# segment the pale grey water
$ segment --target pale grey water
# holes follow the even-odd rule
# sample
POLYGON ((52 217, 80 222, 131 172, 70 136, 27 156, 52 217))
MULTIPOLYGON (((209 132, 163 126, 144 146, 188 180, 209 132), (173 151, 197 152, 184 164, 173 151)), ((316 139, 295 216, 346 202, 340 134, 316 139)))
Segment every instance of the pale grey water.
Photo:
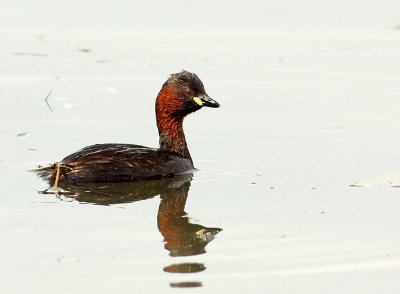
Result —
MULTIPOLYGON (((364 187, 349 187, 355 183, 389 173, 393 185, 399 185, 400 73, 400 5, 395 1, 343 1, 328 3, 319 1, 266 3, 259 1, 247 1, 243 3, 171 1, 167 3, 79 2, 22 1, 4 4, 0 12, 1 64, 0 71, 1 153, 0 158, 2 195, 0 199, 0 293, 130 293, 134 291, 144 293, 177 292, 176 283, 192 281, 197 288, 185 291, 241 293, 246 290, 256 293, 398 293, 400 266, 400 191, 386 183, 364 187), (157 217, 160 201, 158 196, 140 201, 103 206, 83 203, 69 198, 37 193, 47 188, 47 184, 26 171, 38 165, 53 162, 82 147, 93 143, 120 142, 157 146, 157 137, 154 116, 154 98, 168 75, 182 69, 196 72, 204 82, 208 94, 221 104, 221 109, 204 109, 186 119, 184 126, 190 150, 198 170, 191 181, 185 208, 191 224, 223 229, 205 248, 205 254, 172 257, 164 242, 157 217), (170 273, 164 269, 177 264, 191 264, 196 273, 170 273), (50 90, 49 102, 52 112, 44 101, 50 90)), ((180 183, 170 186, 179 189, 180 183)))

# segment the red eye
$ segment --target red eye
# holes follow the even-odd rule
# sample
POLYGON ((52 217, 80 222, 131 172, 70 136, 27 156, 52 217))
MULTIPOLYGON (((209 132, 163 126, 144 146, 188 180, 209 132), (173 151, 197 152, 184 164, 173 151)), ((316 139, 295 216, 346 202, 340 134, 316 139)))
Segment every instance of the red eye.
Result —
POLYGON ((193 95, 193 91, 189 88, 187 88, 186 87, 185 92, 188 96, 192 96, 193 95))

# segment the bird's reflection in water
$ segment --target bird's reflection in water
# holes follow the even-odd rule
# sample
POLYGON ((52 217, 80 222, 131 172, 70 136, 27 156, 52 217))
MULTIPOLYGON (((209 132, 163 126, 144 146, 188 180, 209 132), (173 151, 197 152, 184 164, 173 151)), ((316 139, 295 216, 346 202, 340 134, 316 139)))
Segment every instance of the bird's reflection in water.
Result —
MULTIPOLYGON (((198 224, 190 223, 189 218, 184 210, 192 179, 192 174, 177 177, 160 180, 137 182, 115 183, 88 183, 76 184, 60 183, 60 187, 63 191, 59 194, 65 199, 72 199, 81 202, 104 205, 127 203, 148 199, 160 195, 161 200, 157 216, 157 222, 159 231, 163 235, 166 249, 170 252, 170 256, 174 257, 179 256, 190 256, 206 253, 205 246, 223 229, 205 227, 198 224)), ((166 266, 163 270, 170 273, 194 273, 203 271, 207 268, 201 263, 181 263, 166 266)), ((201 287, 202 283, 198 281, 171 282, 170 287, 201 287)))

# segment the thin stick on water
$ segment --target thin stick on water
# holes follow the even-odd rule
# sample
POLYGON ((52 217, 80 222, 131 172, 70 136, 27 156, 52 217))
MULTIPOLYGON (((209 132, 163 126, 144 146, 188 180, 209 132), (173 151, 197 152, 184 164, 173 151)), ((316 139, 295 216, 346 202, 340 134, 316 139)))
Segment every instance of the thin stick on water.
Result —
POLYGON ((49 103, 48 104, 48 99, 52 92, 52 88, 46 97, 45 100, 46 105, 48 106, 51 111, 52 113, 53 111, 53 110, 49 103))
POLYGON ((54 186, 55 193, 58 194, 58 185, 60 173, 60 165, 58 161, 56 164, 56 176, 54 186))

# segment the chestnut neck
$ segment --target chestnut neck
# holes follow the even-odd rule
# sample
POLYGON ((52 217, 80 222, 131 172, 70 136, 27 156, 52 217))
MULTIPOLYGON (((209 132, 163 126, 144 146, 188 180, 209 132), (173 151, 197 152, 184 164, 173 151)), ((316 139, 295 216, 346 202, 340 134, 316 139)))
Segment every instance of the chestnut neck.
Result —
POLYGON ((179 96, 180 94, 173 88, 169 86, 165 86, 158 94, 156 102, 156 117, 159 134, 159 149, 176 153, 180 156, 191 160, 191 158, 187 145, 183 129, 183 120, 185 116, 183 106, 179 96))

